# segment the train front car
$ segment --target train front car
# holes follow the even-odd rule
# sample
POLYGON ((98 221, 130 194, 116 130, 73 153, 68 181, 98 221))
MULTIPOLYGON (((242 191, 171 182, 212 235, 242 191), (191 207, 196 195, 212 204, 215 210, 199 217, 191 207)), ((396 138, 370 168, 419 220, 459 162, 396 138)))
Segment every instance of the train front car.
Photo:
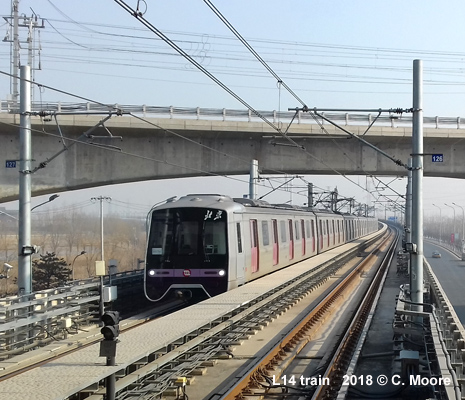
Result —
POLYGON ((152 210, 150 214, 150 226, 147 247, 145 270, 145 293, 147 298, 152 301, 157 301, 169 297, 209 297, 226 291, 228 283, 228 258, 227 213, 222 207, 221 196, 211 196, 210 201, 205 201, 206 196, 185 196, 177 201, 167 203, 152 210))

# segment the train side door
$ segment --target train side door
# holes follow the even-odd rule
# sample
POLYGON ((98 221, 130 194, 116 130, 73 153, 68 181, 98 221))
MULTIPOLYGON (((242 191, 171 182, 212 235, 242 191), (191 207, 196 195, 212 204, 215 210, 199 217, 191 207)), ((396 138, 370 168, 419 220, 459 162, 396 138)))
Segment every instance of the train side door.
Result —
POLYGON ((303 218, 301 221, 301 227, 302 245, 302 255, 304 256, 306 253, 306 239, 305 224, 303 218))
POLYGON ((316 249, 316 243, 315 226, 315 222, 313 219, 311 222, 311 227, 312 245, 312 252, 315 253, 316 249))
POLYGON ((333 241, 332 245, 334 246, 336 243, 336 235, 335 222, 333 218, 332 223, 332 227, 333 241))
POLYGON ((291 261, 294 257, 294 240, 293 227, 292 220, 288 220, 289 232, 289 258, 291 261))
POLYGON ((258 271, 259 269, 259 262, 258 239, 258 227, 257 220, 251 220, 250 222, 251 234, 251 272, 254 273, 258 271))
POLYGON ((273 265, 277 265, 279 262, 279 251, 278 232, 278 227, 277 220, 273 219, 272 221, 273 249, 273 265))
POLYGON ((331 246, 330 245, 330 233, 329 228, 330 230, 329 220, 326 220, 326 227, 327 243, 327 247, 331 246))
POLYGON ((245 250, 244 245, 244 241, 242 229, 241 220, 237 215, 235 221, 236 236, 237 240, 236 244, 237 248, 236 257, 236 273, 237 285, 240 286, 245 283, 245 256, 244 252, 245 250))

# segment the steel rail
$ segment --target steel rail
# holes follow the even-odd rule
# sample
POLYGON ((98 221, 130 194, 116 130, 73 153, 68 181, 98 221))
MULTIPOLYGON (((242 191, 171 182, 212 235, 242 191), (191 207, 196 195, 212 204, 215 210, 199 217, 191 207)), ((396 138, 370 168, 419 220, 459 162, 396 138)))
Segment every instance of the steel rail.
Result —
MULTIPOLYGON (((225 315, 217 321, 211 321, 209 329, 205 327, 188 335, 180 347, 178 343, 173 351, 163 351, 159 349, 153 349, 156 355, 152 361, 143 366, 139 366, 135 369, 125 368, 132 372, 116 380, 116 388, 117 398, 126 399, 125 395, 131 396, 132 391, 135 396, 149 395, 153 398, 162 395, 170 387, 170 383, 178 378, 187 376, 192 371, 209 360, 217 358, 219 353, 224 353, 228 346, 233 345, 250 334, 252 321, 259 319, 259 324, 272 319, 286 310, 293 304, 305 296, 304 292, 309 292, 320 285, 321 281, 333 275, 339 267, 360 252, 361 248, 366 248, 378 240, 381 235, 377 235, 368 241, 363 243, 346 253, 342 254, 278 287, 271 292, 264 293, 256 299, 242 306, 229 315, 225 315), (216 351, 211 352, 208 359, 199 358, 199 355, 212 348, 216 345, 216 351), (321 277, 321 273, 325 273, 325 277, 321 277), (222 349, 217 346, 220 342, 222 349), (273 307, 274 311, 268 312, 273 307)), ((91 400, 99 398, 105 393, 105 388, 101 388, 90 397, 91 400)))
MULTIPOLYGON (((179 340, 172 346, 167 345, 166 349, 154 349, 152 354, 156 355, 153 363, 147 362, 145 366, 141 367, 142 361, 138 361, 136 369, 129 365, 121 365, 121 370, 129 374, 117 380, 117 391, 126 391, 135 385, 139 385, 144 377, 159 376, 164 373, 163 368, 167 368, 175 376, 179 372, 172 366, 185 363, 187 356, 202 352, 205 347, 210 346, 209 339, 216 340, 215 335, 219 335, 223 343, 230 343, 238 340, 237 338, 248 334, 251 325, 261 325, 267 318, 273 319, 276 314, 283 313, 289 306, 305 296, 304 290, 310 291, 320 284, 321 276, 313 276, 323 269, 329 277, 345 262, 363 249, 377 241, 380 235, 376 235, 368 241, 362 243, 349 252, 344 253, 292 280, 281 285, 272 292, 268 292, 237 309, 231 315, 225 315, 217 321, 211 321, 210 327, 203 327, 197 332, 192 332, 186 336, 185 345, 179 348, 179 340), (277 302, 273 310, 269 312, 269 308, 272 298, 277 302), (294 300, 284 295, 286 293, 293 293, 294 300), (308 288, 298 289, 305 281, 308 288), (237 333, 236 337, 229 338, 233 332, 237 333), (338 266, 332 266, 335 262, 338 266)), ((82 347, 83 343, 76 340, 75 347, 82 347)), ((95 398, 99 398, 101 390, 97 390, 94 394, 95 398)), ((39 358, 33 357, 32 353, 27 353, 37 362, 39 358)), ((63 347, 69 348, 69 339, 63 347)), ((92 335, 86 334, 86 341, 92 335)), ((183 370, 176 376, 182 376, 183 370)), ((52 354, 58 354, 58 351, 53 351, 52 354)), ((93 342, 98 341, 96 337, 93 342)), ((216 353, 211 356, 215 358, 216 353)), ((153 389, 153 378, 151 385, 153 389)))
MULTIPOLYGON (((144 384, 142 380, 148 378, 151 394, 159 393, 161 395, 166 390, 167 382, 175 378, 188 375, 188 371, 208 360, 195 358, 193 366, 185 367, 189 360, 184 355, 189 354, 202 354, 202 348, 209 346, 214 346, 221 342, 224 347, 236 343, 249 334, 251 322, 261 312, 260 320, 263 324, 266 319, 273 319, 275 315, 281 314, 307 292, 311 291, 323 281, 335 273, 342 263, 359 252, 360 248, 356 247, 352 251, 318 266, 291 281, 281 285, 272 292, 264 293, 258 300, 243 305, 240 310, 235 310, 235 314, 223 316, 221 322, 217 324, 213 321, 212 326, 208 331, 200 332, 193 338, 180 346, 176 347, 176 351, 168 352, 158 357, 152 362, 117 380, 116 385, 116 392, 120 392, 131 386, 139 385, 138 394, 142 393, 144 384), (172 364, 181 363, 184 367, 177 369, 172 364), (169 365, 168 375, 164 373, 164 365, 169 365), (262 310, 274 308, 273 312, 266 313, 262 310), (155 390, 154 383, 161 387, 155 390), (227 339, 219 340, 219 336, 227 339)), ((218 349, 209 357, 214 359, 222 350, 218 349)), ((100 389, 95 395, 103 394, 105 389, 100 389)))
MULTIPOLYGON (((325 298, 282 339, 279 344, 272 349, 252 366, 249 369, 235 385, 226 392, 222 399, 229 400, 236 399, 251 393, 256 383, 263 381, 263 375, 267 375, 267 371, 274 370, 276 366, 296 345, 307 333, 327 312, 331 306, 344 292, 346 288, 350 286, 352 282, 363 268, 375 257, 372 252, 349 273, 325 298)), ((383 241, 384 244, 390 237, 386 237, 383 241)))
POLYGON ((395 239, 391 242, 388 250, 381 264, 356 313, 353 318, 330 363, 324 374, 322 379, 331 382, 331 385, 320 385, 312 397, 312 400, 330 399, 336 397, 342 384, 342 377, 346 372, 357 344, 361 335, 380 285, 386 272, 392 260, 392 256, 396 248, 399 237, 399 233, 396 229, 395 239))

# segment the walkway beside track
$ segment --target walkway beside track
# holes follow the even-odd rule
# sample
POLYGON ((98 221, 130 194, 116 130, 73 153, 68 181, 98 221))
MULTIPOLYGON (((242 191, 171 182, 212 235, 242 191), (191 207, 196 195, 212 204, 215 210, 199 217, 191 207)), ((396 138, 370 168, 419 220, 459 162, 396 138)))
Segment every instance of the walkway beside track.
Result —
MULTIPOLYGON (((76 393, 96 385, 103 379, 146 357, 155 351, 161 349, 193 332, 288 281, 290 281, 314 267, 329 261, 337 256, 350 250, 360 243, 374 237, 377 233, 309 259, 238 288, 148 323, 123 333, 119 336, 120 342, 117 346, 116 366, 105 366, 106 359, 99 356, 99 344, 90 345, 40 366, 0 382, 0 392, 4 398, 11 400, 21 400, 28 399, 41 400, 66 399, 76 393)), ((37 351, 52 351, 56 346, 51 345, 37 351)), ((14 363, 14 358, 8 361, 14 363)))

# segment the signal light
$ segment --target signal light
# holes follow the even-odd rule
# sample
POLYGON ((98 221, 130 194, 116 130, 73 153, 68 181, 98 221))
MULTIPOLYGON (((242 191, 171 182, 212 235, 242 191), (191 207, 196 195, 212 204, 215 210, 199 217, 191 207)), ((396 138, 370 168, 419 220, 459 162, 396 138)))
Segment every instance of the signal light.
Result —
POLYGON ((104 335, 104 340, 116 340, 116 338, 119 334, 119 312, 115 311, 110 311, 102 314, 101 320, 104 325, 101 329, 101 333, 104 335))

